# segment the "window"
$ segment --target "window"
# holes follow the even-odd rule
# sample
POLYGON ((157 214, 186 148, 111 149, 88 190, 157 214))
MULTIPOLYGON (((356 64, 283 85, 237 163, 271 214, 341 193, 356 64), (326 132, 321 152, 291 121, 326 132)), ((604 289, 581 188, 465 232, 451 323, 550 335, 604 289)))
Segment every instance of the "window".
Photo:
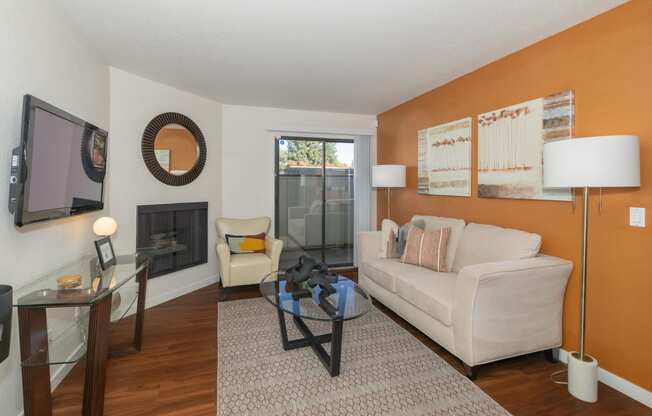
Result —
POLYGON ((276 139, 276 197, 275 220, 276 236, 284 241, 284 248, 279 268, 284 270, 295 264, 300 256, 306 254, 331 266, 348 266, 353 264, 354 246, 354 140, 281 137, 276 139))

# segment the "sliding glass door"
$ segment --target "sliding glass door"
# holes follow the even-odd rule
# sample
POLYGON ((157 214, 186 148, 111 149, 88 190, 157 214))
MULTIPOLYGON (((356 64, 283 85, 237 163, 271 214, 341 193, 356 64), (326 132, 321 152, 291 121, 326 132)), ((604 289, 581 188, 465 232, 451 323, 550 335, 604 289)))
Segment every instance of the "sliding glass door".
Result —
POLYGON ((276 139, 276 209, 275 220, 276 236, 284 241, 284 248, 279 269, 284 270, 296 263, 301 255, 306 254, 331 266, 348 266, 353 264, 354 236, 354 171, 353 167, 354 145, 352 140, 281 137, 276 139))

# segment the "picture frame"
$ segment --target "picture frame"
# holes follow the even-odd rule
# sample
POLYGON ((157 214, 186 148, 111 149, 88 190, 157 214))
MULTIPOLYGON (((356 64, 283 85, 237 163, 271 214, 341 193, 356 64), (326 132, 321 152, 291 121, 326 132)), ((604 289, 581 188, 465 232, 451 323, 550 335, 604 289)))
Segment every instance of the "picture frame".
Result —
POLYGON ((100 266, 103 271, 108 269, 116 264, 116 258, 112 243, 110 237, 104 237, 94 242, 100 266))

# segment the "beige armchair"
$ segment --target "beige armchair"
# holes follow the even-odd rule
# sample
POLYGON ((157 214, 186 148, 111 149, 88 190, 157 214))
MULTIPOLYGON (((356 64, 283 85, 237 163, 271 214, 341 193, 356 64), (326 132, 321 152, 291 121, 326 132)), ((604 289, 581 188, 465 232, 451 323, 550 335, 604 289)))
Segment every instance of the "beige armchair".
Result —
POLYGON ((225 287, 253 284, 257 284, 268 273, 278 270, 280 257, 284 243, 269 236, 271 220, 268 216, 250 219, 240 219, 218 218, 216 224, 218 238, 216 248, 222 284, 225 287), (267 233, 265 253, 237 254, 231 254, 229 247, 225 239, 225 234, 236 235, 255 235, 263 232, 267 233))

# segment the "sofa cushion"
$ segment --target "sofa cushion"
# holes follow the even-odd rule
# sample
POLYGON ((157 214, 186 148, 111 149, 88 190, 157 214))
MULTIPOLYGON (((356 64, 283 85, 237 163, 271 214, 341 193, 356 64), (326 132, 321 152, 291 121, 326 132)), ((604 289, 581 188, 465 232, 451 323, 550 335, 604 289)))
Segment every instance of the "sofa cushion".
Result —
POLYGON ((439 321, 446 326, 452 325, 452 311, 455 293, 456 277, 456 273, 449 273, 437 272, 421 267, 417 267, 417 270, 411 270, 411 273, 406 273, 399 275, 396 279, 396 294, 403 299, 439 321))
POLYGON ((448 240, 448 244, 446 256, 446 269, 450 271, 453 267, 456 255, 457 248, 459 244, 460 239, 465 227, 465 221, 460 219, 432 216, 416 215, 411 218, 411 223, 423 223, 425 226, 425 231, 432 231, 447 227, 451 229, 451 232, 448 240))
POLYGON ((366 276, 375 283, 387 290, 395 294, 395 279, 400 273, 402 268, 407 267, 419 268, 416 266, 412 266, 400 263, 399 259, 376 259, 360 263, 360 272, 366 276))
POLYGON ((541 244, 541 237, 537 234, 490 225, 469 223, 464 229, 459 243, 453 268, 453 272, 458 272, 465 266, 484 263, 531 258, 538 254, 541 244))

